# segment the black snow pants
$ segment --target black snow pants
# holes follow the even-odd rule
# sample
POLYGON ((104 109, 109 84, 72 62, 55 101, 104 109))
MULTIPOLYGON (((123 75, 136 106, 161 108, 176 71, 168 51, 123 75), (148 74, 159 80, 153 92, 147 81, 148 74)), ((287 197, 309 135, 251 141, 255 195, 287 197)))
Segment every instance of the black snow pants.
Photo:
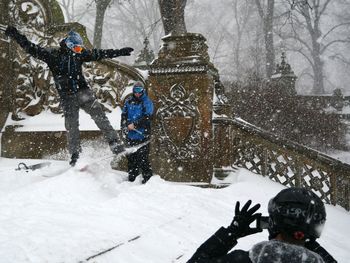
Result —
MULTIPOLYGON (((134 153, 127 155, 128 165, 129 182, 130 181, 134 181, 135 179, 140 173, 141 172, 144 180, 147 181, 153 174, 153 173, 149 159, 150 145, 149 143, 139 149, 134 153)), ((145 141, 132 140, 128 140, 128 142, 127 142, 129 146, 135 146, 144 142, 145 141)))

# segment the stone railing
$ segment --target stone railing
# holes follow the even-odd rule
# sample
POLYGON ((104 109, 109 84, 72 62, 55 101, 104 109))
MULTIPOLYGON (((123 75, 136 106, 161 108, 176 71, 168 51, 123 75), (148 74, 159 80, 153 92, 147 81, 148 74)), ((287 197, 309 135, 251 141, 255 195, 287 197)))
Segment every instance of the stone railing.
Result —
POLYGON ((215 143, 215 154, 214 167, 220 168, 220 167, 233 165, 245 168, 255 173, 268 177, 273 180, 286 186, 299 186, 311 189, 327 203, 341 206, 350 211, 350 166, 319 152, 262 130, 238 118, 222 118, 220 117, 213 120, 214 125, 215 141, 221 143, 215 143))

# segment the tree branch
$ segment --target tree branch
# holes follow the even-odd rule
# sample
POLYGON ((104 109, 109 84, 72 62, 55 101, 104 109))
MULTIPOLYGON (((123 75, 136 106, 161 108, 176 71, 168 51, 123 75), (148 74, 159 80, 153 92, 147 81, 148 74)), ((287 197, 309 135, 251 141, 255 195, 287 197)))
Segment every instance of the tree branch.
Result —
POLYGON ((328 31, 328 32, 324 34, 325 35, 321 38, 324 39, 331 33, 336 29, 342 26, 349 25, 350 25, 350 22, 344 22, 342 23, 334 26, 329 30, 328 31))
POLYGON ((258 12, 262 20, 264 21, 265 16, 264 13, 263 9, 261 5, 260 0, 255 0, 255 2, 257 6, 258 12))
POLYGON ((330 41, 327 45, 323 46, 320 52, 322 55, 324 51, 332 45, 336 43, 350 43, 350 39, 348 38, 346 39, 341 39, 330 41))

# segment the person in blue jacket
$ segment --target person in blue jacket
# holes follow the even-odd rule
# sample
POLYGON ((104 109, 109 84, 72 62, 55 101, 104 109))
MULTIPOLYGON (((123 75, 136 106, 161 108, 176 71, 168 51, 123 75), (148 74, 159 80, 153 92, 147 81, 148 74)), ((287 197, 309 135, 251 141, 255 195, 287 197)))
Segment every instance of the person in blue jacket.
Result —
POLYGON ((113 58, 121 56, 129 56, 134 48, 127 47, 119 49, 86 49, 83 44, 83 40, 79 34, 74 31, 70 31, 65 38, 61 40, 59 48, 45 48, 31 42, 13 26, 8 26, 5 32, 5 34, 14 40, 28 53, 34 57, 46 63, 52 73, 56 88, 58 92, 65 119, 65 126, 67 133, 68 149, 71 155, 70 165, 75 166, 81 152, 79 126, 79 109, 81 108, 91 116, 109 144, 111 151, 115 154, 121 154, 125 149, 117 133, 112 127, 100 104, 97 100, 94 93, 90 88, 84 76, 82 68, 84 62, 95 61, 107 58, 113 58))
MULTIPOLYGON (((122 110, 121 125, 122 130, 126 133, 127 145, 131 147, 139 145, 146 142, 150 139, 151 129, 151 120, 154 109, 153 103, 146 93, 144 85, 140 82, 136 82, 133 86, 133 94, 126 101, 122 110)), ((141 171, 143 178, 142 183, 146 183, 153 174, 149 160, 150 144, 148 143, 141 147, 135 152, 127 155, 128 165, 128 177, 129 181, 133 182, 141 171)))

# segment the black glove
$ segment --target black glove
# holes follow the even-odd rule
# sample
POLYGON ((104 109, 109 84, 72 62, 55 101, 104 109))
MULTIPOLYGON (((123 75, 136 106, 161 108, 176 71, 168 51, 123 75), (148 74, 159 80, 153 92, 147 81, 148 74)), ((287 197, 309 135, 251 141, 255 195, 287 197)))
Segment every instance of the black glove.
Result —
POLYGON ((5 32, 5 36, 6 35, 10 37, 13 37, 18 34, 18 29, 17 31, 16 27, 9 25, 6 30, 5 32))
POLYGON ((122 130, 123 134, 127 135, 128 133, 129 132, 127 127, 124 127, 120 130, 122 130))
POLYGON ((261 216, 261 213, 254 213, 260 208, 260 204, 256 204, 256 205, 249 209, 249 207, 251 204, 251 200, 250 200, 241 208, 243 209, 239 210, 240 205, 241 204, 237 201, 235 209, 235 215, 231 224, 228 228, 230 231, 234 238, 238 238, 257 233, 258 232, 262 232, 262 228, 250 228, 249 225, 259 217, 261 216))
POLYGON ((118 55, 121 56, 130 56, 132 51, 134 50, 133 48, 129 47, 125 47, 123 48, 118 50, 118 55))

